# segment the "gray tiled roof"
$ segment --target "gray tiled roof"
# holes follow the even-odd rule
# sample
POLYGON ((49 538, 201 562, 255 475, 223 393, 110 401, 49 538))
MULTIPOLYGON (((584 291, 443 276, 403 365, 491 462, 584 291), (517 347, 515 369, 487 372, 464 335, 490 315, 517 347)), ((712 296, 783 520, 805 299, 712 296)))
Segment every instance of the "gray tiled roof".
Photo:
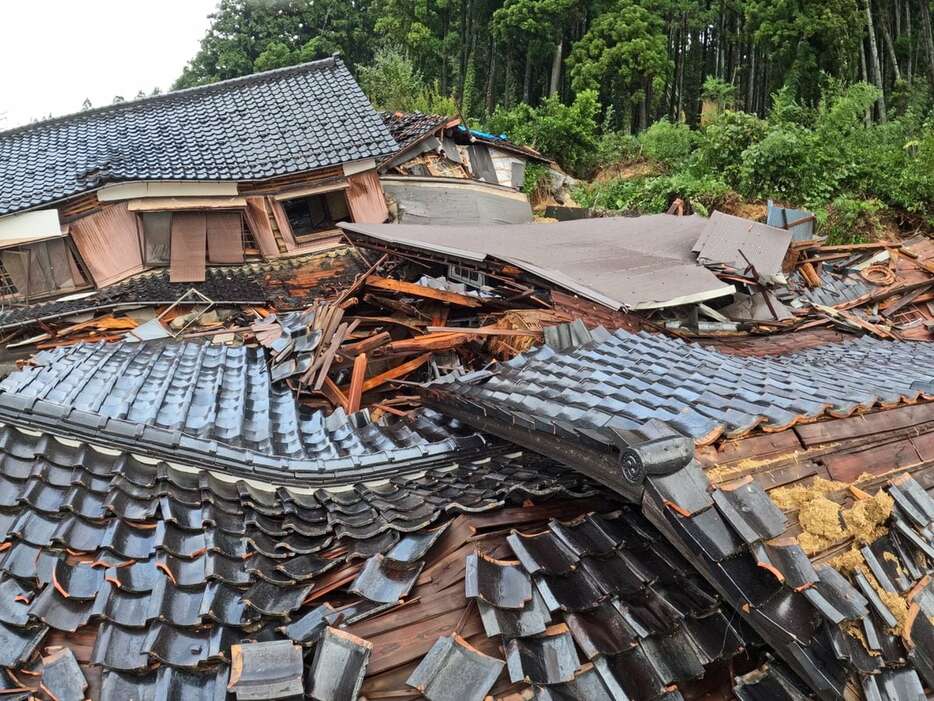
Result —
POLYGON ((59 431, 71 425, 77 433, 92 432, 97 440, 169 450, 178 461, 186 454, 201 464, 198 456, 233 463, 235 471, 264 466, 279 476, 313 478, 375 468, 390 461, 396 463, 432 461, 455 450, 469 450, 483 447, 484 439, 431 411, 388 425, 371 422, 367 411, 346 415, 341 409, 329 415, 302 407, 288 388, 272 382, 263 349, 192 343, 142 344, 122 342, 113 344, 79 344, 40 353, 35 358, 36 365, 10 374, 0 384, 0 407, 5 415, 37 423, 45 419, 59 431))
POLYGON ((895 404, 934 394, 934 344, 882 341, 867 337, 776 357, 739 357, 660 335, 619 330, 605 340, 559 354, 546 345, 503 364, 492 375, 475 374, 472 381, 452 384, 451 391, 469 401, 526 416, 593 427, 635 430, 649 420, 663 421, 695 439, 709 440, 721 434, 740 435, 760 425, 776 430, 827 414, 843 416, 878 405, 895 404))
POLYGON ((79 113, 0 133, 0 214, 27 209, 95 189, 106 182, 141 180, 254 180, 316 169, 394 152, 397 147, 385 125, 342 62, 335 57, 319 61, 79 113))
MULTIPOLYGON (((6 674, 30 667, 37 650, 57 639, 73 646, 75 629, 84 625, 84 645, 94 642, 91 660, 103 678, 103 690, 86 696, 103 699, 224 699, 233 645, 253 640, 289 640, 311 647, 327 625, 341 626, 393 606, 342 590, 323 600, 319 588, 334 571, 350 572, 362 560, 385 576, 407 566, 420 570, 433 541, 422 546, 425 535, 441 534, 459 514, 492 513, 530 501, 579 500, 598 493, 591 483, 551 462, 530 454, 451 464, 414 476, 314 490, 230 478, 226 473, 140 460, 128 453, 2 425, 0 435, 0 577, 0 687, 7 689, 6 674), (413 563, 393 559, 400 553, 413 553, 413 563), (316 601, 304 601, 313 589, 316 601), (320 613, 328 617, 316 629, 320 613)), ((328 676, 325 669, 310 672, 309 688, 328 676)))

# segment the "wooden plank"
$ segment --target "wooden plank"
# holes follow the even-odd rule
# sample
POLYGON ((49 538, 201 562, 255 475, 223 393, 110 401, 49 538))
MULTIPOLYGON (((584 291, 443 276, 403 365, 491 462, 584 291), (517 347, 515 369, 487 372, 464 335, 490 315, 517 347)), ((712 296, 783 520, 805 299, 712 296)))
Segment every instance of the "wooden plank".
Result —
POLYGON ((440 326, 429 326, 425 329, 430 333, 466 333, 471 335, 488 336, 522 336, 543 337, 543 330, 539 329, 508 329, 491 326, 472 328, 440 326))
POLYGON ((363 393, 368 392, 392 380, 401 378, 422 366, 431 358, 432 353, 426 353, 414 359, 393 368, 381 374, 366 380, 363 385, 363 393))
POLYGON ((826 469, 811 461, 796 464, 756 473, 753 477, 753 481, 766 491, 790 484, 816 475, 827 478, 826 469))
POLYGON ((473 297, 435 289, 418 284, 374 276, 370 276, 367 280, 366 285, 375 289, 385 290, 402 294, 434 300, 471 308, 478 308, 482 306, 481 301, 473 297))
POLYGON ((905 469, 921 464, 922 460, 911 440, 905 439, 855 452, 824 456, 822 461, 832 479, 847 483, 853 482, 862 474, 882 475, 896 470, 905 469))
POLYGON ((357 355, 361 353, 367 353, 388 343, 393 339, 388 332, 381 332, 356 342, 343 344, 339 350, 339 355, 344 358, 349 358, 357 355))
POLYGON ((350 387, 347 399, 347 410, 350 414, 360 409, 364 382, 367 365, 367 357, 365 353, 361 353, 355 357, 352 371, 350 387))
POLYGON ((934 420, 934 403, 922 403, 839 419, 795 426, 793 432, 799 436, 804 446, 809 447, 817 445, 907 428, 934 420))
POLYGON ((458 333, 435 333, 392 342, 380 350, 379 355, 398 353, 423 353, 429 351, 436 351, 452 349, 469 341, 473 336, 468 334, 458 333))
POLYGON ((342 407, 345 411, 349 411, 349 401, 347 397, 333 381, 331 378, 326 376, 322 385, 321 391, 330 402, 336 406, 342 407))
MULTIPOLYGON (((450 634, 461 619, 463 610, 457 610, 411 626, 372 637, 368 640, 374 645, 367 671, 370 675, 385 671, 406 663, 422 658, 440 637, 450 634)), ((465 637, 479 634, 483 630, 479 615, 469 620, 462 633, 465 637)))

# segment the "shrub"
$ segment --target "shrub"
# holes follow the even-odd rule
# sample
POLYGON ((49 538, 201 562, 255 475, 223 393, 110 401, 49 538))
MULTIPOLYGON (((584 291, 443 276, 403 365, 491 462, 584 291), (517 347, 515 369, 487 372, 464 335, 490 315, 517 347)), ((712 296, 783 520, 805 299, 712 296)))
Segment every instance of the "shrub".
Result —
POLYGON ((847 196, 836 197, 826 208, 819 208, 816 212, 818 223, 818 234, 826 236, 830 244, 844 244, 865 242, 873 239, 882 227, 879 214, 884 208, 883 203, 876 199, 863 200, 847 196))
POLYGON ((682 198, 693 211, 706 215, 736 199, 736 194, 721 180, 713 176, 695 176, 688 173, 680 173, 672 175, 652 176, 629 179, 622 178, 581 186, 574 194, 576 199, 582 206, 644 214, 665 212, 676 198, 682 198))
POLYGON ((635 160, 640 156, 642 149, 638 138, 630 134, 626 134, 620 131, 607 131, 602 134, 598 141, 595 162, 596 167, 604 167, 635 160))
POLYGON ((745 196, 753 198, 772 198, 786 202, 803 204, 828 201, 836 191, 835 172, 825 161, 819 139, 814 132, 793 124, 771 128, 762 140, 743 151, 740 169, 740 190, 745 196))
POLYGON ((696 135, 690 128, 681 123, 673 124, 666 119, 662 119, 652 125, 639 136, 639 142, 642 146, 645 156, 668 168, 674 168, 684 163, 692 153, 696 142, 696 135))
POLYGON ((537 203, 547 198, 550 191, 550 173, 549 168, 541 164, 535 163, 528 163, 526 166, 522 190, 528 197, 533 206, 537 203))
POLYGON ((539 107, 534 108, 524 104, 508 110, 499 107, 490 119, 487 129, 495 133, 502 133, 515 142, 527 145, 554 159, 564 168, 581 177, 588 175, 595 164, 598 139, 598 128, 597 119, 600 108, 595 90, 579 92, 571 105, 563 105, 557 97, 546 98, 539 107))
POLYGON ((696 162, 701 171, 719 175, 726 183, 735 188, 739 188, 743 151, 763 139, 767 130, 767 124, 753 115, 743 112, 727 111, 720 114, 707 125, 700 135, 696 156, 696 162))

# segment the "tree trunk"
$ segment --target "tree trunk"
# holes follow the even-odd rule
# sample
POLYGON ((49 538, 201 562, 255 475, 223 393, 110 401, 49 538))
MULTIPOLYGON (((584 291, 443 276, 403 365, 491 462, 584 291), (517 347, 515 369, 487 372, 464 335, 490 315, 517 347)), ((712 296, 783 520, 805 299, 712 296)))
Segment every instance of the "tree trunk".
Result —
POLYGON ((907 82, 910 88, 913 78, 913 61, 911 15, 911 2, 905 2, 905 34, 907 38, 907 47, 908 47, 906 63, 906 76, 907 82))
POLYGON ((557 95, 560 86, 560 82, 563 48, 563 40, 559 40, 556 46, 553 57, 549 90, 549 96, 553 96, 557 95))
POLYGON ((529 104, 530 100, 531 77, 532 63, 532 48, 530 44, 526 51, 524 75, 523 81, 522 100, 524 103, 529 104))
MULTIPOLYGON (((863 41, 861 39, 859 47, 861 78, 864 83, 868 83, 869 81, 865 55, 865 49, 863 45, 863 41)), ((864 116, 864 122, 867 127, 871 126, 872 120, 872 112, 870 107, 867 107, 864 116)))
POLYGON ((930 9, 928 0, 919 0, 921 7, 921 15, 922 32, 924 43, 928 76, 932 85, 934 85, 934 37, 932 37, 932 23, 930 9))
MULTIPOLYGON (((880 93, 878 101, 879 117, 879 122, 884 123, 887 121, 881 65, 877 46, 873 19, 870 0, 863 0, 864 9, 866 16, 870 53, 870 64, 872 68, 874 82, 880 93)), ((928 0, 922 0, 923 3, 928 0)))
POLYGON ((750 48, 750 57, 749 68, 747 76, 746 112, 755 113, 755 102, 754 104, 757 63, 757 54, 756 47, 753 43, 750 48))
POLYGON ((449 22, 449 11, 446 6, 442 15, 442 32, 441 78, 440 82, 441 86, 441 92, 444 97, 448 96, 448 58, 445 52, 447 43, 446 38, 448 32, 449 22))
POLYGON ((885 17, 880 17, 879 20, 880 29, 882 33, 889 60, 892 66, 896 82, 900 82, 902 78, 900 68, 898 62, 892 37, 888 27, 888 23, 885 17))
POLYGON ((639 106, 638 121, 638 131, 641 132, 647 128, 647 109, 648 87, 651 82, 649 78, 644 78, 642 95, 639 106))
POLYGON ((494 90, 498 56, 496 49, 495 39, 491 36, 490 41, 490 65, 485 94, 485 104, 487 116, 493 113, 494 107, 494 90))

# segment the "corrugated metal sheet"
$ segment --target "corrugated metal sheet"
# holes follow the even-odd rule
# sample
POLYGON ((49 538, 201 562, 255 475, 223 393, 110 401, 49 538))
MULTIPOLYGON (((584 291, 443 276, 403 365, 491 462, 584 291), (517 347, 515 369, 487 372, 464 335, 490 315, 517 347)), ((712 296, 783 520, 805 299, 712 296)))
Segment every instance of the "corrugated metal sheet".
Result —
POLYGON ((532 222, 532 211, 526 195, 505 188, 476 181, 433 177, 400 177, 384 176, 381 180, 385 194, 397 204, 397 221, 402 224, 472 225, 524 224, 532 222))
POLYGON ((206 215, 202 212, 173 214, 171 233, 170 268, 170 282, 201 282, 205 280, 206 260, 206 215))
POLYGON ((714 212, 708 221, 694 247, 698 255, 698 261, 703 264, 721 264, 743 272, 748 266, 746 259, 755 266, 757 273, 764 276, 772 276, 782 273, 782 263, 792 239, 791 232, 720 212, 714 212))
POLYGON ((141 271, 143 267, 137 229, 137 220, 136 215, 128 211, 126 204, 106 206, 99 212, 75 221, 71 226, 70 233, 97 286, 108 285, 141 271))
POLYGON ((654 308, 707 300, 733 293, 733 287, 722 282, 712 273, 696 263, 691 248, 707 222, 703 218, 656 215, 636 218, 603 218, 546 224, 499 226, 464 226, 344 225, 345 230, 384 241, 433 251, 469 260, 494 257, 523 268, 577 294, 613 308, 654 308))

